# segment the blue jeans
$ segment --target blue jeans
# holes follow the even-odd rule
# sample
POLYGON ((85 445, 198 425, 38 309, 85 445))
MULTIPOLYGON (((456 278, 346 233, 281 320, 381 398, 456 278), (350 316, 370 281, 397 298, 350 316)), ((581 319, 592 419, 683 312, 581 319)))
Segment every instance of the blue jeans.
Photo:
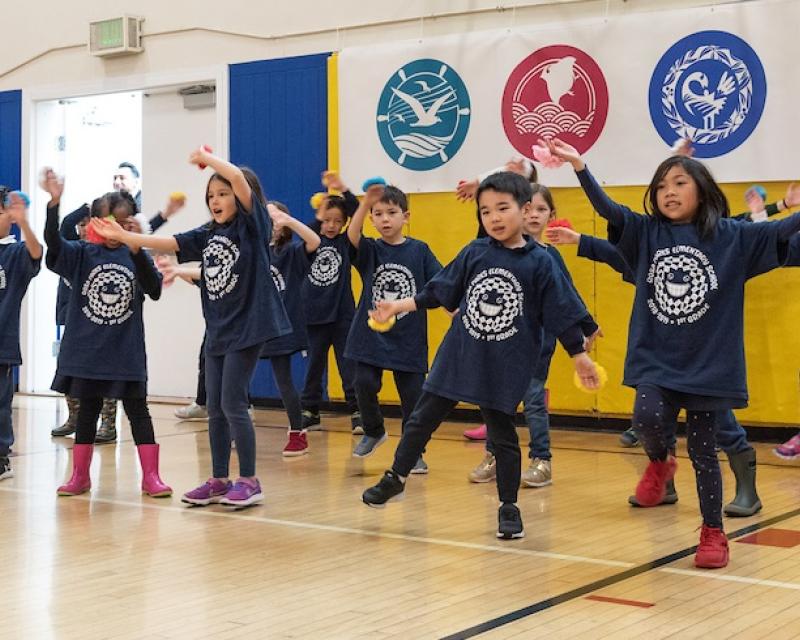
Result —
POLYGON ((12 420, 12 401, 14 389, 13 370, 12 365, 0 364, 0 457, 8 457, 14 440, 12 420))
MULTIPOLYGON (((544 460, 551 460, 552 456, 550 449, 549 424, 549 416, 546 405, 545 380, 533 378, 523 398, 523 411, 530 435, 529 454, 530 459, 538 458, 544 460)), ((488 436, 486 448, 489 453, 495 454, 494 447, 488 436)))
POLYGON ((241 477, 255 477, 255 436, 253 424, 249 414, 249 384, 256 366, 262 345, 258 344, 242 350, 228 353, 221 356, 206 355, 206 374, 207 408, 209 419, 209 436, 211 451, 213 474, 214 478, 227 478, 229 474, 229 466, 231 449, 231 436, 235 439, 241 477))

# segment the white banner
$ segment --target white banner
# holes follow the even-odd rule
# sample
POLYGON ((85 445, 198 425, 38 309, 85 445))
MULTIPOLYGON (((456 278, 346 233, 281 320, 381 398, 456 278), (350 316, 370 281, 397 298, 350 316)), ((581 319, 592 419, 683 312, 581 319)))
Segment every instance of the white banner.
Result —
MULTIPOLYGON (((482 32, 385 45, 344 49, 339 58, 341 172, 354 184, 378 174, 409 192, 453 191, 458 181, 499 165, 517 154, 532 158, 532 147, 539 138, 558 137, 580 148, 597 178, 610 185, 648 184, 656 167, 679 136, 694 139, 697 156, 707 162, 719 182, 789 180, 800 176, 795 150, 800 148, 800 129, 796 126, 800 89, 792 44, 800 18, 799 2, 775 1, 678 11, 643 13, 608 20, 546 25, 540 28, 482 32)), ((552 186, 576 186, 571 168, 546 169, 539 167, 540 181, 552 186)))

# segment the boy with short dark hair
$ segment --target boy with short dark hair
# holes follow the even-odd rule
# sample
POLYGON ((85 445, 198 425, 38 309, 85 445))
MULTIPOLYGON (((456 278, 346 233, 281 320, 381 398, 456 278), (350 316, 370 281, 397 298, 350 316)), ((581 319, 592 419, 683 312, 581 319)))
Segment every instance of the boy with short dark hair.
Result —
POLYGON ((27 219, 27 204, 19 192, 12 192, 0 185, 0 480, 13 477, 9 457, 14 440, 11 405, 14 391, 13 368, 22 363, 20 348, 20 307, 30 281, 39 272, 43 248, 32 231, 27 219), (19 227, 24 241, 19 243, 10 232, 13 223, 19 227))
POLYGON ((399 300, 378 302, 372 319, 385 323, 392 315, 440 306, 457 312, 436 356, 419 401, 408 421, 391 467, 377 485, 366 490, 361 498, 367 505, 379 507, 403 495, 405 481, 417 457, 434 432, 459 400, 479 405, 495 448, 497 464, 497 484, 500 503, 497 537, 505 539, 521 538, 525 534, 516 500, 520 481, 521 455, 513 418, 539 360, 544 331, 556 336, 573 359, 582 384, 591 389, 599 387, 596 368, 584 349, 584 337, 580 324, 588 312, 547 250, 533 240, 523 236, 524 217, 530 207, 532 194, 529 182, 517 174, 501 172, 484 179, 477 192, 478 212, 488 237, 474 240, 417 295, 399 300))
MULTIPOLYGON (((403 227, 410 217, 406 195, 394 186, 374 185, 368 188, 347 229, 347 236, 353 248, 352 263, 358 270, 363 282, 363 290, 348 337, 345 356, 355 363, 355 392, 363 423, 364 435, 354 448, 353 455, 362 458, 371 455, 387 438, 378 399, 384 369, 392 371, 399 392, 404 425, 420 397, 428 363, 427 316, 425 312, 417 314, 398 313, 396 324, 389 333, 374 332, 367 324, 369 311, 382 300, 393 300, 416 295, 434 275, 441 270, 441 265, 426 243, 403 235, 403 227), (368 212, 381 238, 369 238, 361 236, 364 220, 368 212)), ((421 450, 414 464, 414 473, 427 473, 421 450)))

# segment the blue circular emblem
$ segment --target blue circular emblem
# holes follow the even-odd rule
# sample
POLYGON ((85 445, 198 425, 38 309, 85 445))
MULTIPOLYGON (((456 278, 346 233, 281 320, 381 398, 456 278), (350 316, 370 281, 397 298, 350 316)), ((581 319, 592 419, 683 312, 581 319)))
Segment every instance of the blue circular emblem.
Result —
POLYGON ((419 59, 406 64, 393 74, 386 84, 379 99, 377 109, 377 126, 379 138, 386 153, 397 163, 407 169, 418 171, 428 171, 442 166, 457 153, 467 136, 471 115, 470 99, 466 87, 458 74, 448 65, 438 60, 430 59, 419 59))
POLYGON ((696 158, 712 158, 728 153, 743 143, 755 129, 762 115, 766 98, 767 88, 763 65, 754 50, 742 39, 730 33, 721 31, 701 31, 685 37, 673 45, 660 59, 651 78, 649 89, 649 108, 652 121, 661 138, 670 146, 679 138, 689 138, 693 143, 696 158))

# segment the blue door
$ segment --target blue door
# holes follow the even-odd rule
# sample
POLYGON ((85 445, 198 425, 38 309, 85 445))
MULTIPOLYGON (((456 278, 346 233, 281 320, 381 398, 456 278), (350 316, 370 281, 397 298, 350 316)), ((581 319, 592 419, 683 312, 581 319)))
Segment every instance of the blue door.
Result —
MULTIPOLYGON (((259 176, 268 199, 284 202, 295 217, 307 222, 314 216, 308 203, 310 196, 321 189, 320 178, 328 163, 327 98, 327 61, 329 53, 230 65, 230 161, 238 165, 250 167, 259 176)), ((280 398, 268 361, 260 361, 249 390, 253 398, 270 399, 280 398)), ((305 373, 305 361, 298 353, 293 360, 292 367, 295 383, 300 389, 305 373)))

